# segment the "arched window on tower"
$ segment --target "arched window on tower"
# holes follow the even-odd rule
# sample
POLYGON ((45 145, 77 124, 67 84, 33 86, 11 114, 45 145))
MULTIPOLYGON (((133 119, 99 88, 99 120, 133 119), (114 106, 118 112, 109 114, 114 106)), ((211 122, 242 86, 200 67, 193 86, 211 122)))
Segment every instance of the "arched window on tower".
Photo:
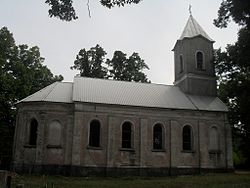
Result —
POLYGON ((31 145, 36 146, 37 144, 37 137, 38 123, 36 119, 32 119, 30 123, 30 128, 29 141, 29 145, 31 145))
POLYGON ((204 57, 202 52, 200 51, 199 50, 196 54, 196 66, 198 70, 203 70, 204 68, 204 57))
POLYGON ((183 150, 185 151, 192 150, 192 130, 191 126, 187 125, 183 127, 183 131, 182 135, 183 141, 183 150))
POLYGON ((92 147, 100 147, 100 132, 101 126, 99 121, 97 120, 93 120, 92 122, 91 120, 89 131, 89 146, 92 147))
POLYGON ((163 129, 161 124, 156 124, 153 128, 153 149, 163 149, 163 129))
POLYGON ((181 55, 179 56, 180 66, 180 72, 178 73, 182 73, 184 70, 183 56, 181 55))
POLYGON ((129 122, 124 122, 122 126, 122 148, 132 148, 132 124, 129 122))

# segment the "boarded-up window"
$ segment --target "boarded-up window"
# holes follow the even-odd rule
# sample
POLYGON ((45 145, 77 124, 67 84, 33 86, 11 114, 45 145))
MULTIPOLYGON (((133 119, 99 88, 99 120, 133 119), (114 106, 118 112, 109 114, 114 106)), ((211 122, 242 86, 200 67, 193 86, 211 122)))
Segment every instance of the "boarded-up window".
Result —
POLYGON ((100 147, 100 122, 97 120, 93 120, 93 122, 92 120, 90 124, 89 135, 89 146, 94 147, 100 147))
POLYGON ((204 60, 203 53, 199 51, 199 52, 196 53, 196 57, 197 69, 200 70, 204 69, 204 60))
POLYGON ((210 127, 209 140, 209 149, 212 150, 219 150, 219 138, 218 131, 216 127, 212 127, 211 129, 210 127))
POLYGON ((183 140, 183 150, 192 150, 192 130, 190 126, 188 125, 187 125, 183 127, 183 136, 182 134, 183 140))
POLYGON ((29 145, 33 145, 36 146, 37 144, 37 137, 38 123, 36 119, 32 119, 30 123, 30 128, 29 141, 29 145))
POLYGON ((160 124, 156 124, 153 129, 153 149, 163 149, 163 134, 162 125, 160 124))
POLYGON ((62 128, 60 122, 58 121, 52 121, 49 125, 49 135, 48 144, 51 145, 57 146, 61 145, 61 144, 62 128))
POLYGON ((125 122, 124 124, 123 122, 122 129, 122 148, 132 148, 132 124, 129 122, 125 122))

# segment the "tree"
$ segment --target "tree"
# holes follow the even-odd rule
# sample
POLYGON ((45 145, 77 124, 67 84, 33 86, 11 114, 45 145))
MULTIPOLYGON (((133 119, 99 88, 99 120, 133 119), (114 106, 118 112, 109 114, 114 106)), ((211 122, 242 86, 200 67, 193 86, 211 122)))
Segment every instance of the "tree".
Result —
POLYGON ((107 69, 103 66, 104 64, 104 58, 106 54, 106 53, 103 48, 98 45, 95 45, 97 46, 91 48, 90 50, 86 51, 86 49, 81 49, 76 57, 76 61, 75 59, 74 64, 71 68, 71 69, 75 69, 80 71, 80 76, 90 77, 101 78, 107 78, 107 69))
POLYGON ((248 26, 249 28, 250 22, 250 5, 248 0, 223 0, 218 11, 218 18, 214 20, 215 27, 216 26, 222 28, 228 27, 227 26, 231 19, 236 23, 244 27, 244 26, 248 26))
POLYGON ((46 66, 42 65, 44 58, 40 57, 39 47, 33 47, 29 48, 28 45, 21 45, 17 46, 13 36, 6 27, 0 29, 0 96, 0 148, 5 148, 0 150, 0 160, 2 161, 2 165, 6 168, 8 167, 8 163, 11 158, 11 148, 13 139, 14 127, 15 116, 16 112, 15 103, 19 100, 26 97, 31 94, 54 82, 55 81, 64 79, 61 75, 57 76, 53 76, 51 72, 46 66))
POLYGON ((246 0, 223 0, 219 9, 218 14, 218 18, 214 20, 214 24, 218 27, 222 28, 227 27, 228 22, 232 20, 236 23, 241 27, 238 33, 238 39, 236 43, 231 45, 227 45, 226 51, 217 50, 215 54, 216 71, 219 78, 219 95, 223 101, 227 103, 229 107, 229 121, 233 127, 234 145, 237 146, 236 150, 243 154, 246 159, 246 163, 250 168, 250 110, 249 112, 250 100, 249 96, 250 90, 250 21, 250 1, 246 0))
POLYGON ((90 77, 95 78, 108 78, 118 80, 128 81, 143 82, 149 82, 149 81, 146 75, 143 71, 145 69, 149 69, 143 59, 141 59, 138 53, 133 53, 128 59, 126 54, 120 51, 115 51, 112 59, 105 59, 106 53, 103 48, 98 45, 96 46, 89 49, 91 50, 81 49, 76 57, 74 64, 70 69, 75 69, 80 71, 80 76, 90 77))
POLYGON ((110 70, 111 77, 116 80, 130 81, 141 82, 150 82, 147 78, 147 76, 142 71, 145 69, 149 69, 149 68, 145 63, 143 59, 141 59, 138 53, 134 53, 128 58, 127 59, 126 54, 120 51, 115 51, 112 59, 110 61, 108 58, 107 63, 111 69, 110 70))
MULTIPOLYGON (((75 10, 73 6, 73 0, 47 0, 44 2, 50 6, 49 12, 49 16, 51 17, 55 17, 65 21, 69 21, 76 20, 77 18, 75 10)), ((113 8, 111 7, 117 6, 119 7, 124 6, 127 4, 132 4, 130 3, 138 4, 138 3, 143 0, 100 0, 101 5, 102 5, 108 8, 113 8)), ((88 4, 90 0, 87 0, 88 4)))

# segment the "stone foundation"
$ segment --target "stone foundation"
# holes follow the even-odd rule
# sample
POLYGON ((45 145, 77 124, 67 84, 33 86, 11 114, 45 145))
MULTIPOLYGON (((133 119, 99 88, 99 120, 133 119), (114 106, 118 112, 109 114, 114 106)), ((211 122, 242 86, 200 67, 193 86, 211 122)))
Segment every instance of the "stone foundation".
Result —
POLYGON ((18 173, 23 174, 37 174, 56 175, 71 176, 78 177, 76 176, 82 177, 86 177, 90 176, 95 177, 117 177, 136 176, 140 176, 144 177, 148 176, 152 177, 156 176, 158 177, 184 175, 190 175, 206 173, 223 173, 232 172, 235 170, 231 168, 230 169, 222 168, 213 169, 205 168, 149 168, 127 167, 116 168, 106 167, 89 167, 73 166, 67 165, 63 166, 55 165, 34 165, 22 164, 24 165, 18 164, 20 165, 16 165, 14 170, 18 173))

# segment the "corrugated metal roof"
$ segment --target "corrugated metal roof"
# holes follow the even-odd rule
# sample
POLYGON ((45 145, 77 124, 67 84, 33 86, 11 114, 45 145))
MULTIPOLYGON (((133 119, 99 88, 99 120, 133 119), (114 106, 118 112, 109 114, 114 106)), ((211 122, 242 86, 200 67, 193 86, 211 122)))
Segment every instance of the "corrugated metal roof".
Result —
POLYGON ((63 82, 56 82, 52 84, 33 94, 25 98, 18 102, 18 103, 23 102, 31 102, 40 101, 57 102, 70 103, 74 102, 72 100, 73 93, 72 95, 73 87, 73 83, 63 82))
POLYGON ((202 28, 198 23, 193 17, 191 14, 190 16, 185 27, 179 40, 183 40, 185 38, 193 38, 193 37, 201 35, 202 36, 209 40, 209 41, 214 42, 202 28))
POLYGON ((152 107, 167 108, 190 109, 195 109, 195 108, 188 98, 182 93, 178 87, 156 84, 139 83, 110 80, 100 79, 87 78, 83 77, 75 77, 74 82, 73 97, 73 101, 97 103, 113 104, 135 106, 152 107))
POLYGON ((75 77, 73 83, 56 82, 35 93, 20 101, 21 102, 46 101, 51 102, 73 103, 73 101, 80 102, 108 104, 132 106, 161 108, 174 109, 187 109, 194 110, 217 111, 227 111, 227 107, 216 97, 196 96, 184 94, 177 86, 156 84, 142 83, 129 82, 110 80, 82 77, 75 77))
POLYGON ((213 111, 228 111, 228 109, 226 105, 217 97, 199 96, 191 95, 187 95, 188 97, 196 107, 196 108, 200 110, 213 111))
POLYGON ((95 103, 113 104, 134 106, 151 107, 161 108, 178 109, 204 110, 213 111, 227 111, 227 107, 221 102, 219 98, 215 97, 195 96, 187 95, 182 92, 177 86, 173 86, 157 84, 153 84, 141 83, 118 81, 112 80, 96 79, 83 77, 74 77, 73 97, 73 101, 95 103))

